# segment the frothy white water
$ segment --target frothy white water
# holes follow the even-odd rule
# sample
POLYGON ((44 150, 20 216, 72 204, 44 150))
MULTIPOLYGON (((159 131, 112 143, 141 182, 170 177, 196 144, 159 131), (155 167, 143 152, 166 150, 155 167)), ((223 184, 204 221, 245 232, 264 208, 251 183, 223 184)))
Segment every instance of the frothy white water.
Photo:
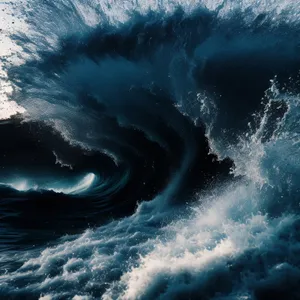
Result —
MULTIPOLYGON (((248 289, 256 272, 248 270, 247 261, 249 254, 252 265, 259 265, 261 260, 267 260, 264 253, 281 256, 278 246, 281 242, 279 236, 282 232, 288 232, 296 218, 290 214, 271 219, 261 210, 264 203, 259 187, 251 182, 241 182, 227 187, 204 198, 200 197, 198 202, 191 209, 189 213, 181 216, 181 218, 157 229, 157 225, 172 217, 168 214, 157 213, 158 200, 141 204, 135 215, 93 230, 89 230, 74 240, 67 237, 63 239, 58 246, 46 249, 38 256, 32 258, 32 253, 26 253, 23 257, 17 256, 18 260, 26 260, 21 268, 15 272, 1 276, 2 288, 9 288, 6 283, 18 282, 23 278, 35 278, 34 281, 43 279, 40 283, 29 283, 17 292, 26 290, 56 299, 78 295, 90 299, 99 299, 92 296, 93 292, 106 286, 103 299, 171 299, 181 294, 191 294, 195 293, 212 298, 217 294, 226 291, 226 287, 214 285, 217 278, 232 287, 232 297, 242 296, 251 298, 248 289), (237 281, 239 265, 245 265, 244 279, 242 283, 237 281)), ((273 264, 270 268, 271 273, 286 267, 283 260, 273 264)), ((287 248, 295 246, 291 243, 286 244, 287 248)))
MULTIPOLYGON (((277 232, 292 221, 292 217, 285 217, 270 221, 267 216, 260 213, 259 209, 260 203, 259 194, 253 184, 243 184, 235 186, 229 186, 221 195, 214 195, 209 198, 201 199, 201 205, 193 208, 193 215, 189 218, 175 222, 164 228, 167 240, 154 240, 154 250, 140 257, 139 262, 125 273, 118 282, 114 283, 105 294, 104 299, 171 299, 182 294, 198 291, 198 295, 207 296, 215 277, 219 276, 226 282, 225 276, 235 276, 230 271, 231 265, 243 255, 246 251, 255 250, 263 251, 272 245, 277 232)), ((214 293, 223 292, 219 286, 214 286, 214 293)))

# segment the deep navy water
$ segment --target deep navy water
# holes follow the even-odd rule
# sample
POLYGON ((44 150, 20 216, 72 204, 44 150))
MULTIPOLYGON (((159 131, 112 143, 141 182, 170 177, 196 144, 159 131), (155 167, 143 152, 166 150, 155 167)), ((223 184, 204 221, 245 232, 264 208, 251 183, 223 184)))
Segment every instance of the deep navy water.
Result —
POLYGON ((0 299, 82 300, 91 299, 240 299, 300 299, 300 81, 300 1, 276 1, 232 0, 190 1, 28 0, 9 4, 11 8, 10 15, 23 25, 7 35, 16 48, 1 58, 2 69, 1 82, 12 87, 4 92, 7 98, 24 108, 24 112, 0 120, 0 299))

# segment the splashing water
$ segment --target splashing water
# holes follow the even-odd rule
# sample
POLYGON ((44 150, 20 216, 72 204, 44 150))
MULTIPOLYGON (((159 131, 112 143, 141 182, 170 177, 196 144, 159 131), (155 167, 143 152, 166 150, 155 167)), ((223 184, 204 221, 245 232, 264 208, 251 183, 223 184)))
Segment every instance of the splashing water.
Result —
MULTIPOLYGON (((20 128, 35 122, 46 124, 46 129, 38 127, 36 140, 43 144, 36 152, 50 158, 37 164, 28 153, 33 170, 28 176, 36 179, 49 171, 51 178, 86 175, 74 185, 68 179, 35 185, 23 180, 7 183, 0 203, 19 201, 20 194, 36 201, 44 201, 43 191, 62 193, 74 207, 86 201, 92 204, 92 212, 77 214, 69 221, 75 223, 86 219, 84 230, 30 248, 1 251, 0 295, 4 298, 72 299, 300 299, 299 174, 300 170, 299 77, 300 64, 298 59, 299 17, 299 1, 203 1, 199 4, 193 1, 87 1, 74 1, 43 2, 31 1, 15 13, 26 20, 27 33, 10 36, 21 48, 23 62, 18 65, 6 63, 7 79, 14 88, 11 96, 26 110, 20 128), (89 229, 89 221, 111 211, 111 207, 127 211, 89 229), (224 164, 228 156, 235 164, 224 164), (23 193, 16 194, 8 186, 23 193)), ((28 170, 18 160, 16 168, 13 163, 6 168, 27 174, 28 170)), ((19 211, 12 209, 4 212, 7 219, 19 211)), ((12 175, 1 170, 4 179, 12 175)), ((7 231, 15 225, 8 222, 7 231)))

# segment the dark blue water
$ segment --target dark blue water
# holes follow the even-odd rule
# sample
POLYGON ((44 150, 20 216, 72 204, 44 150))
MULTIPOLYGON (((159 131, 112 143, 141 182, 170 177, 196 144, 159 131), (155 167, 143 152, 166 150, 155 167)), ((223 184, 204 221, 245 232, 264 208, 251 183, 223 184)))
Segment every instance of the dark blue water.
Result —
POLYGON ((13 88, 6 96, 27 110, 0 122, 0 241, 0 299, 13 299, 285 299, 300 299, 299 193, 300 183, 299 111, 300 30, 298 5, 277 1, 258 3, 254 1, 203 1, 196 5, 184 1, 151 3, 147 1, 41 1, 29 0, 12 7, 13 17, 22 24, 8 36, 15 45, 14 54, 2 57, 3 69, 8 76, 1 79, 13 88))

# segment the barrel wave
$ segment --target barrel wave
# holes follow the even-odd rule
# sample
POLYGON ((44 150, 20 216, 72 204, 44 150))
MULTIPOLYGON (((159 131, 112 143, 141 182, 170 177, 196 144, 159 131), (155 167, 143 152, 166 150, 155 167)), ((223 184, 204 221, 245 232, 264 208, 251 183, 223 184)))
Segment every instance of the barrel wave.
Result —
POLYGON ((47 1, 27 0, 3 4, 7 22, 12 19, 13 28, 8 27, 0 33, 13 46, 1 56, 1 101, 11 109, 0 121, 0 214, 1 218, 0 299, 105 299, 300 299, 300 246, 299 227, 300 151, 299 140, 300 2, 272 1, 145 1, 67 0, 47 1))

